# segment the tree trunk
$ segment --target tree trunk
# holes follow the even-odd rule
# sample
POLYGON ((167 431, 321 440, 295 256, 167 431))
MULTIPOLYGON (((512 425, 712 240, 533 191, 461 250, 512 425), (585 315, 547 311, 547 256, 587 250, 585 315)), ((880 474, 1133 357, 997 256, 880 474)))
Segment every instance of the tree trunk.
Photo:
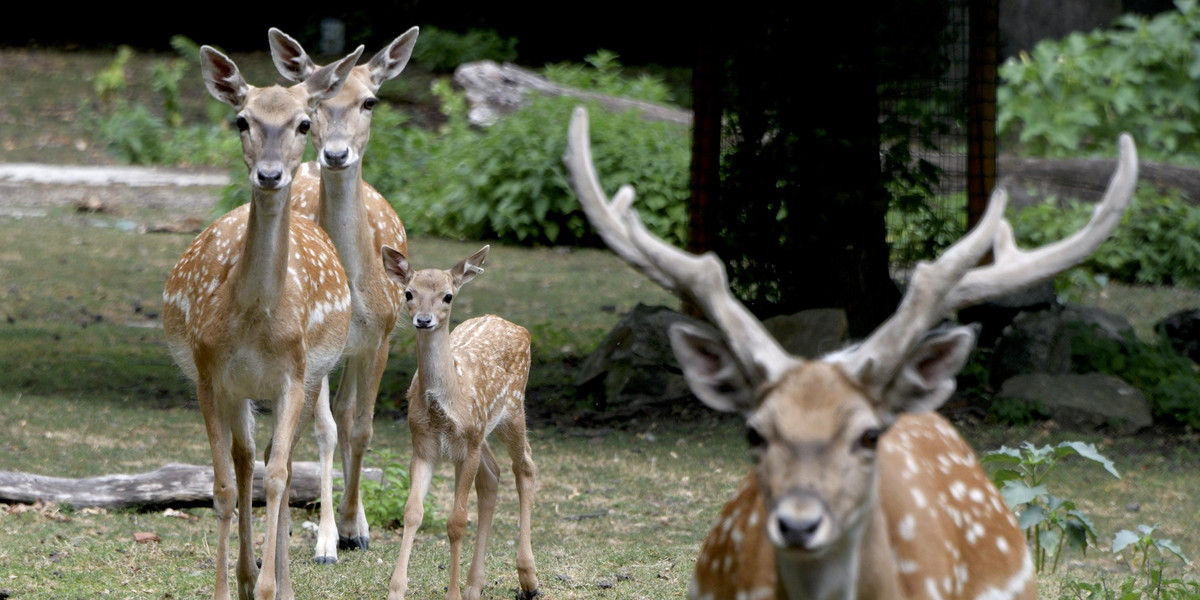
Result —
MULTIPOLYGON (((133 507, 151 508, 212 506, 213 467, 170 463, 152 472, 129 475, 118 474, 79 479, 62 478, 30 474, 13 471, 0 471, 0 502, 33 503, 39 500, 82 507, 120 508, 133 507)), ((295 462, 293 468, 290 499, 293 506, 309 505, 319 499, 319 464, 314 462, 295 462)), ((255 464, 253 491, 255 504, 266 504, 263 489, 264 464, 260 461, 255 464)), ((378 481, 381 477, 380 469, 366 469, 365 477, 378 481)), ((334 479, 341 479, 341 472, 335 470, 334 479)))

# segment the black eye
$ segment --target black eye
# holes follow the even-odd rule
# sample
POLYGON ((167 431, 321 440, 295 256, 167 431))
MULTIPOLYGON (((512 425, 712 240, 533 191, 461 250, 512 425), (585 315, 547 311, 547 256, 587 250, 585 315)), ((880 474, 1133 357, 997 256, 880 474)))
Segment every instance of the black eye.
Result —
POLYGON ((298 132, 303 135, 307 134, 311 127, 311 123, 308 119, 304 119, 300 124, 298 128, 298 132))
POLYGON ((766 445, 766 440, 761 433, 756 427, 748 425, 746 428, 746 439, 752 450, 758 450, 764 448, 766 445))
POLYGON ((370 111, 374 108, 378 101, 376 98, 367 98, 363 103, 363 109, 369 111, 370 111))
POLYGON ((453 295, 451 294, 446 294, 443 298, 443 302, 447 304, 451 303, 453 299, 453 295))
POLYGON ((247 120, 242 116, 238 116, 235 122, 237 129, 241 132, 245 132, 249 129, 249 125, 247 120))
POLYGON ((412 292, 411 294, 410 290, 405 292, 405 297, 407 301, 411 301, 413 298, 412 292))
POLYGON ((873 427, 866 430, 862 433, 858 442, 861 448, 869 450, 874 450, 877 448, 878 442, 883 432, 880 428, 873 427))

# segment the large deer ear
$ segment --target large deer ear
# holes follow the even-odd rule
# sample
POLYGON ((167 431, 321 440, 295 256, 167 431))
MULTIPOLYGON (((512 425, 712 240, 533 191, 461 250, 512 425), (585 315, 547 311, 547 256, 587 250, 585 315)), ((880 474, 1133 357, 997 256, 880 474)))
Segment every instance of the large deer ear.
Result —
POLYGON ((414 26, 397 38, 385 48, 372 57, 367 66, 371 76, 372 84, 376 92, 383 83, 396 77, 403 71, 410 59, 419 33, 419 28, 414 26))
POLYGON ((411 281, 413 272, 409 262, 406 256, 398 250, 384 244, 381 249, 383 264, 386 272, 399 283, 406 288, 411 281))
POLYGON ((686 323, 674 323, 669 330, 669 335, 676 358, 692 391, 700 400, 713 409, 725 412, 733 412, 749 415, 756 407, 753 387, 721 337, 714 332, 686 323))
POLYGON ((248 85, 243 78, 235 63, 225 55, 210 46, 201 46, 200 52, 202 75, 207 89, 213 97, 240 110, 244 107, 249 89, 248 85))
POLYGON ((299 83, 304 81, 320 68, 309 56, 295 39, 278 29, 273 27, 269 29, 269 43, 273 62, 281 75, 285 78, 293 82, 299 83))
POLYGON ((360 45, 355 51, 338 61, 319 69, 302 83, 296 85, 302 85, 309 95, 308 100, 310 110, 315 110, 318 104, 340 92, 355 64, 363 52, 363 46, 360 45))
POLYGON ((880 409, 885 419, 889 421, 904 412, 916 413, 937 410, 955 390, 956 384, 955 378, 965 364, 975 344, 976 328, 969 326, 962 326, 930 333, 905 357, 895 377, 884 388, 880 409))
POLYGON ((456 264, 450 271, 455 283, 455 287, 460 287, 470 281, 477 275, 485 271, 482 267, 490 249, 490 245, 486 245, 480 250, 456 264))

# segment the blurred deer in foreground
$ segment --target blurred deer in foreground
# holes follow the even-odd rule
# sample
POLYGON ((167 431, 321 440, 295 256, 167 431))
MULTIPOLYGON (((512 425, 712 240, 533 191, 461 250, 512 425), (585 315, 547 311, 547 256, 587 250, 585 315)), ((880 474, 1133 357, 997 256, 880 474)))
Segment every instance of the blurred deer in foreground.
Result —
POLYGON ((227 213, 198 235, 170 272, 164 290, 163 324, 171 355, 196 386, 213 457, 214 474, 213 493, 218 522, 215 599, 228 600, 228 540, 235 507, 239 516, 237 577, 239 598, 265 600, 293 598, 288 566, 291 459, 296 429, 307 407, 328 401, 327 376, 341 356, 350 322, 350 292, 334 246, 324 232, 308 219, 292 218, 288 197, 293 176, 301 161, 315 106, 338 92, 361 53, 362 48, 289 88, 248 86, 233 61, 206 45, 201 50, 201 66, 207 89, 217 99, 233 107, 252 186, 251 202, 227 213), (249 399, 272 400, 274 427, 265 458, 266 526, 261 575, 255 562, 251 524, 253 520, 251 488, 255 454, 253 406, 249 399))
POLYGON ((812 361, 789 355, 729 290, 723 264, 712 252, 698 257, 670 246, 647 231, 632 207, 633 189, 624 185, 610 203, 601 188, 591 158, 586 111, 579 107, 571 121, 566 162, 585 213, 611 249, 664 288, 695 300, 724 337, 684 323, 671 327, 670 336, 676 356, 694 394, 711 407, 743 414, 755 467, 726 506, 701 548, 689 593, 693 599, 1036 598, 1035 569, 1017 521, 956 429, 934 411, 954 392, 955 378, 975 343, 972 327, 933 328, 952 312, 1043 281, 1087 258, 1118 224, 1137 183, 1137 157, 1132 138, 1122 134, 1117 171, 1088 225, 1065 240, 1028 252, 1017 249, 1004 216, 1006 193, 996 190, 980 223, 934 262, 918 265, 897 312, 860 344, 812 361), (995 263, 977 266, 990 249, 995 263))
MULTIPOLYGON (((368 549, 369 529, 359 491, 363 459, 373 435, 373 415, 380 382, 386 366, 390 339, 403 304, 401 286, 385 275, 379 249, 386 244, 408 255, 406 232, 401 221, 386 199, 362 178, 362 162, 369 138, 373 109, 378 101, 376 94, 383 83, 398 76, 406 67, 417 39, 418 28, 412 27, 364 64, 354 67, 340 93, 321 103, 313 114, 311 136, 318 160, 300 165, 291 189, 291 205, 294 213, 316 221, 332 240, 349 282, 353 318, 344 351, 345 366, 332 403, 315 407, 315 427, 321 466, 320 520, 314 558, 323 565, 337 562, 337 548, 368 549), (335 526, 332 499, 332 461, 335 441, 341 448, 345 489, 335 526)), ((303 81, 321 68, 311 59, 297 41, 274 27, 268 31, 272 57, 279 72, 290 81, 303 81)))
POLYGON ((407 570, 413 542, 425 514, 423 505, 437 461, 447 458, 455 465, 455 497, 447 528, 451 548, 447 600, 458 600, 461 548, 467 525, 467 508, 471 485, 475 483, 478 505, 478 519, 475 550, 467 578, 465 599, 478 600, 483 590, 486 547, 497 500, 499 466, 485 440, 492 432, 507 448, 516 482, 520 510, 517 561, 520 600, 529 600, 538 595, 538 580, 531 545, 531 524, 536 472, 526 434, 524 399, 530 364, 530 335, 526 329, 492 314, 467 320, 450 332, 451 303, 462 287, 480 273, 490 247, 485 247, 448 270, 426 269, 414 272, 404 254, 385 246, 382 259, 389 273, 404 286, 407 307, 416 333, 418 368, 408 392, 408 417, 413 446, 410 470, 410 492, 406 502, 401 547, 389 589, 388 600, 403 600, 407 591, 407 570))

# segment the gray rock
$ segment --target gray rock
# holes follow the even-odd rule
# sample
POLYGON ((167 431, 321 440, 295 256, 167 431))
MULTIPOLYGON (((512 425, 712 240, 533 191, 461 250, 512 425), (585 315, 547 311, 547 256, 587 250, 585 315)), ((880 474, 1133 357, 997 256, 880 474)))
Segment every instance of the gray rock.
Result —
POLYGON ((791 354, 811 359, 841 349, 846 342, 848 335, 848 322, 844 309, 811 309, 788 315, 781 315, 764 320, 764 325, 774 338, 791 354))
POLYGON ((1055 420, 1066 429, 1083 431, 1106 430, 1116 434, 1131 434, 1150 426, 1153 421, 1149 403, 1141 392, 1118 378, 1099 373, 1081 374, 1056 374, 1035 373, 1015 376, 1004 382, 994 401, 1012 401, 1024 403, 1055 420))

